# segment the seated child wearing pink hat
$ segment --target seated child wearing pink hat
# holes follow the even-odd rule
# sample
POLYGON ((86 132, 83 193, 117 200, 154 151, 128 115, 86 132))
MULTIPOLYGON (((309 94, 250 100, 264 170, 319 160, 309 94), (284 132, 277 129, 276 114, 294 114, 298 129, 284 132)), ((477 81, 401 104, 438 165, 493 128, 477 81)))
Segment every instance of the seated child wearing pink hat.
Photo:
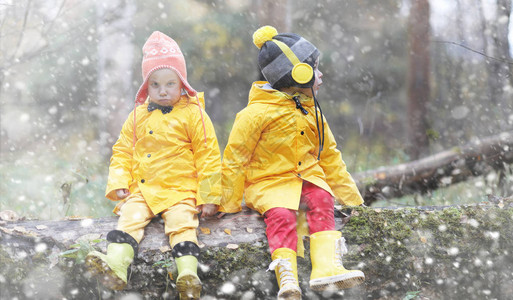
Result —
POLYGON ((197 93, 188 82, 184 56, 176 42, 161 32, 152 33, 143 47, 142 72, 143 82, 136 96, 136 106, 123 125, 119 138, 113 147, 106 193, 108 199, 119 202, 113 211, 119 216, 117 228, 107 234, 107 255, 96 251, 87 254, 86 264, 93 273, 99 275, 103 284, 112 289, 121 290, 127 285, 127 270, 138 251, 138 245, 143 238, 146 225, 158 214, 164 220, 165 234, 169 236, 169 241, 178 271, 176 283, 181 299, 200 299, 201 282, 197 274, 197 267, 200 251, 197 238, 198 214, 209 216, 215 214, 221 198, 220 175, 221 163, 219 147, 213 125, 204 109, 203 93, 197 93))

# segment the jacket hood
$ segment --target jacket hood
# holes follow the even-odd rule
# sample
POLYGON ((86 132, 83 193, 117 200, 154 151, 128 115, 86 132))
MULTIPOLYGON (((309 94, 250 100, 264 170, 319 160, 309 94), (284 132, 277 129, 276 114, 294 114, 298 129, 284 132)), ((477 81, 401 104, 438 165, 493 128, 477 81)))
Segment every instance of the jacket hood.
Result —
POLYGON ((314 106, 314 99, 305 95, 301 93, 297 93, 296 95, 290 95, 275 89, 266 81, 257 81, 253 83, 249 93, 249 98, 248 105, 259 103, 260 104, 283 105, 290 105, 294 103, 293 97, 297 95, 300 97, 301 105, 306 106, 314 106))
POLYGON ((185 94, 186 97, 188 97, 189 101, 190 104, 194 104, 200 106, 204 111, 205 109, 205 105, 204 92, 198 92, 194 95, 185 94))

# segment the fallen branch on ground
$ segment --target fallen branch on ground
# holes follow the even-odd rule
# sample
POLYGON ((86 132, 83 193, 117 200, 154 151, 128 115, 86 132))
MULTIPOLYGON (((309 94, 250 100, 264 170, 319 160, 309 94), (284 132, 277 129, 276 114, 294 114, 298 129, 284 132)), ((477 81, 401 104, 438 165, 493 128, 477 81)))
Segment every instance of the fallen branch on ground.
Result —
POLYGON ((373 170, 353 174, 367 206, 380 199, 387 199, 396 198, 415 193, 424 193, 449 185, 464 181, 471 177, 487 174, 493 171, 504 170, 506 165, 513 164, 513 132, 506 132, 498 135, 477 140, 460 147, 449 150, 418 160, 394 166, 383 167, 373 170))

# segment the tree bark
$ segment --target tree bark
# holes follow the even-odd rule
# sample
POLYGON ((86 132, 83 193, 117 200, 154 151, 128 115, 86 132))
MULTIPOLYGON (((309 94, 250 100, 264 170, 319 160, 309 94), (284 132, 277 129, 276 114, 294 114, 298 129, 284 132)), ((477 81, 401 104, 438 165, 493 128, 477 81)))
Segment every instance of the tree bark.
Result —
POLYGON ((134 95, 132 83, 134 77, 131 64, 134 54, 132 21, 136 11, 136 3, 132 0, 117 0, 108 2, 102 1, 96 2, 98 40, 97 53, 98 58, 97 71, 97 83, 98 107, 96 113, 102 125, 98 127, 97 139, 107 152, 101 154, 107 159, 111 154, 110 147, 116 141, 124 121, 134 106, 134 95))
POLYGON ((503 122, 498 123, 502 128, 506 128, 510 127, 506 121, 513 111, 511 92, 505 91, 505 87, 513 83, 512 74, 513 76, 513 65, 510 53, 510 45, 508 36, 509 34, 510 16, 512 12, 512 2, 509 0, 498 0, 497 3, 496 20, 492 24, 495 33, 493 36, 493 42, 495 46, 495 51, 494 56, 502 61, 494 61, 493 64, 499 64, 493 68, 495 68, 497 73, 491 74, 500 82, 499 91, 501 92, 500 97, 499 110, 504 118, 503 122))
MULTIPOLYGON (((431 299, 504 299, 513 294, 513 257, 508 253, 513 246, 513 241, 510 237, 513 229, 513 198, 498 198, 493 202, 483 202, 477 205, 454 207, 379 209, 364 207, 353 207, 349 219, 336 218, 336 228, 341 230, 346 239, 349 253, 344 256, 344 267, 363 270, 367 281, 361 286, 338 293, 317 293, 310 290, 308 284, 311 267, 307 241, 305 259, 298 258, 299 279, 304 299, 378 299, 402 299, 410 292, 420 292, 419 296, 431 299)), ((130 268, 129 283, 125 291, 113 292, 106 290, 84 270, 82 261, 59 256, 73 244, 105 237, 106 233, 115 228, 117 217, 95 219, 48 221, 0 222, 0 292, 2 298, 37 299, 118 299, 129 294, 147 299, 176 299, 175 284, 167 275, 174 271, 165 264, 173 265, 161 220, 157 219, 147 226, 146 236, 140 245, 140 252, 130 268)), ((220 220, 201 220, 198 238, 202 247, 200 274, 203 284, 202 295, 220 299, 273 299, 279 290, 273 272, 266 272, 270 259, 265 234, 263 218, 247 210, 237 214, 228 215, 220 220)), ((106 244, 102 242, 94 245, 104 252, 106 244)))
POLYGON ((408 24, 409 32, 408 36, 410 48, 408 83, 408 113, 409 135, 410 144, 409 147, 409 152, 411 159, 417 159, 423 155, 428 149, 429 144, 428 133, 427 110, 426 105, 430 98, 430 82, 429 77, 430 55, 429 51, 430 29, 429 19, 430 13, 429 0, 418 0, 412 2, 408 24))
MULTIPOLYGON (((290 9, 292 5, 289 0, 259 0, 254 2, 253 7, 257 14, 257 19, 259 23, 259 26, 264 26, 269 25, 275 27, 279 33, 289 32, 291 27, 292 19, 291 13, 290 9)), ((259 67, 257 65, 258 71, 258 81, 266 81, 259 67)))
POLYGON ((466 180, 470 177, 487 174, 493 171, 499 171, 504 169, 505 165, 513 163, 513 132, 505 132, 497 135, 477 140, 461 147, 448 150, 439 153, 422 159, 394 166, 383 167, 378 169, 353 174, 367 205, 384 198, 389 199, 415 193, 423 193, 466 180))
POLYGON ((511 9, 511 1, 507 0, 497 0, 495 4, 496 10, 493 17, 487 21, 484 16, 484 6, 480 3, 481 14, 483 34, 483 38, 485 42, 485 52, 487 55, 486 65, 488 89, 487 100, 492 104, 491 109, 493 121, 489 126, 491 129, 498 128, 498 130, 504 130, 511 127, 507 121, 513 110, 510 93, 505 87, 512 84, 512 76, 513 68, 511 68, 511 59, 508 38, 511 9))
POLYGON ((255 2, 255 8, 260 26, 269 25, 273 26, 277 29, 279 33, 289 32, 291 28, 292 18, 290 9, 292 4, 289 0, 259 0, 255 2))

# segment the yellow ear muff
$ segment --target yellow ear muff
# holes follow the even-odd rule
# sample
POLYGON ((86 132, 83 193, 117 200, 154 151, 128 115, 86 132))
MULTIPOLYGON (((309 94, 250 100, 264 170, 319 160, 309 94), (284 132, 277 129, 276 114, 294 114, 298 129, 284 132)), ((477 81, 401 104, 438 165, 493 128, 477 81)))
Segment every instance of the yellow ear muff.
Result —
POLYGON ((313 78, 314 74, 313 69, 309 64, 300 62, 296 55, 293 52, 286 44, 278 40, 272 39, 273 42, 279 47, 289 60, 294 66, 292 70, 291 75, 294 80, 295 81, 300 84, 304 84, 309 82, 313 78))
POLYGON ((302 84, 308 83, 312 78, 313 76, 313 71, 312 67, 308 64, 304 63, 299 63, 294 66, 291 73, 292 77, 297 83, 302 84))

